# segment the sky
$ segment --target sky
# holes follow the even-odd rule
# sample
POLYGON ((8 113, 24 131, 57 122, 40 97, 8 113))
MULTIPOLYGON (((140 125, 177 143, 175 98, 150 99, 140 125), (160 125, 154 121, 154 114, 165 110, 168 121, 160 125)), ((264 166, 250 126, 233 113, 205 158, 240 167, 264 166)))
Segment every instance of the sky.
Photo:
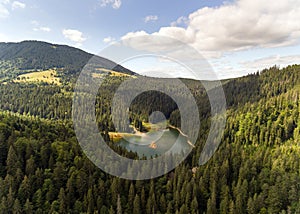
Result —
MULTIPOLYGON (((77 0, 70 1, 62 0, 43 1, 39 0, 0 0, 0 42, 19 42, 25 40, 38 40, 58 44, 65 44, 79 48, 88 52, 101 55, 102 51, 121 41, 127 41, 122 43, 140 50, 154 52, 152 42, 154 37, 156 48, 167 50, 174 47, 174 43, 157 41, 160 36, 175 39, 198 51, 204 59, 208 62, 216 76, 221 79, 243 76, 276 65, 282 67, 292 64, 300 64, 300 0, 232 0, 228 1, 210 0, 191 0, 187 1, 171 0, 77 0)), ((176 62, 163 60, 159 57, 154 59, 137 60, 123 64, 136 72, 149 71, 155 67, 161 67, 166 71, 182 77, 190 76, 182 69, 174 70, 176 62)), ((175 59, 183 58, 189 53, 177 50, 175 59)), ((166 55, 174 59, 175 53, 166 55)))

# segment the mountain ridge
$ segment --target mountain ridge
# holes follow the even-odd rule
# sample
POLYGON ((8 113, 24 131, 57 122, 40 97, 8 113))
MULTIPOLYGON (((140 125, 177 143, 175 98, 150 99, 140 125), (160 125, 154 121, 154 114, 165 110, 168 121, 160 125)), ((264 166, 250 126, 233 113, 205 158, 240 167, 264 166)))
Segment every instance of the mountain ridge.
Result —
POLYGON ((15 43, 13 42, 0 43, 0 61, 9 61, 16 64, 16 67, 21 70, 40 69, 49 69, 54 67, 59 68, 63 68, 75 71, 76 73, 80 71, 89 61, 93 57, 97 58, 97 62, 101 67, 128 74, 132 75, 135 73, 125 68, 110 60, 87 52, 77 48, 66 45, 54 44, 46 42, 33 40, 27 40, 25 41, 15 43))

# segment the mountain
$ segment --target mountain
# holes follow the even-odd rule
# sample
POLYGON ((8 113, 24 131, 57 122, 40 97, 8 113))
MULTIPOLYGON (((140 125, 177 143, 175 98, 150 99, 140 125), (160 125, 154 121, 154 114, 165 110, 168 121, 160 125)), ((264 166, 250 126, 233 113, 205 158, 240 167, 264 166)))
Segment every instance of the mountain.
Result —
MULTIPOLYGON (((208 96, 198 80, 181 79, 190 90, 198 105, 201 124, 199 137, 191 154, 176 168, 163 176, 149 180, 131 181, 112 176, 97 168, 86 156, 77 142, 71 117, 73 90, 68 84, 56 84, 9 81, 0 84, 0 213, 154 213, 238 213, 300 213, 300 160, 300 65, 293 65, 281 69, 275 66, 247 76, 222 81, 227 103, 227 116, 225 129, 219 148, 210 160, 204 165, 199 166, 199 159, 210 128, 211 117, 208 96)), ((108 145, 120 155, 133 159, 141 158, 135 153, 128 151, 111 140, 108 133, 116 131, 111 116, 111 102, 118 87, 128 77, 111 75, 100 89, 95 101, 95 112, 99 130, 108 145)), ((142 126, 144 122, 148 122, 148 115, 155 111, 162 111, 174 126, 180 127, 181 120, 178 108, 169 96, 153 91, 148 91, 139 95, 132 103, 129 110, 129 120, 142 126)), ((16 61, 18 57, 8 56, 4 61, 16 61)), ((128 88, 127 93, 134 93, 136 88, 128 88)), ((144 84, 154 84, 151 79, 144 84)), ((36 63, 46 65, 45 61, 36 63)), ((69 76, 65 69, 63 74, 69 76)), ((154 165, 150 171, 156 170, 154 165)))
MULTIPOLYGON (((38 70, 45 70, 55 68, 59 68, 64 70, 64 78, 69 75, 77 76, 82 69, 89 61, 94 55, 91 54, 76 48, 64 45, 51 44, 49 43, 38 41, 25 41, 18 43, 0 43, 0 65, 5 65, 7 68, 7 64, 13 69, 9 69, 5 72, 2 71, 2 76, 8 76, 12 73, 21 74, 27 71, 38 70)), ((95 56, 94 60, 97 61, 97 66, 107 69, 111 69, 115 71, 131 75, 135 74, 133 72, 107 59, 97 56, 95 56)), ((1 69, 0 74, 1 76, 1 69)))
POLYGON ((65 67, 80 67, 84 66, 93 55, 78 49, 64 45, 56 45, 44 42, 34 41, 25 41, 18 43, 0 43, 0 60, 11 61, 21 60, 19 69, 46 69, 54 67, 62 68, 65 67))

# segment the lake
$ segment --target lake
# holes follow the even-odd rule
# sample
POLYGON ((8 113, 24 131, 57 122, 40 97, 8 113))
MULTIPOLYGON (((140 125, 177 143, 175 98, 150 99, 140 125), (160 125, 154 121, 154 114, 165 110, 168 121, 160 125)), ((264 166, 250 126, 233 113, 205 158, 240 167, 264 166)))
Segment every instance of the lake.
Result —
POLYGON ((126 136, 125 138, 121 138, 117 143, 122 147, 129 151, 136 152, 140 157, 145 156, 148 158, 158 155, 158 156, 163 154, 169 150, 174 154, 180 153, 186 151, 192 147, 188 142, 188 138, 179 133, 179 131, 173 128, 169 127, 169 128, 163 130, 159 130, 151 131, 147 133, 143 133, 138 135, 126 136))

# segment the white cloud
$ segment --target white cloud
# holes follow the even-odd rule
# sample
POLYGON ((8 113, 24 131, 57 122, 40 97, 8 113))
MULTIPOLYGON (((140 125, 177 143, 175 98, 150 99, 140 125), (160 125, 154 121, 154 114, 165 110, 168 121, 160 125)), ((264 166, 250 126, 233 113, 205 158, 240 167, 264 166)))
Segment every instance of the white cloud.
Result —
POLYGON ((300 35, 300 22, 296 22, 300 17, 300 2, 293 0, 278 0, 275 5, 274 2, 270 0, 258 1, 260 0, 240 0, 235 3, 224 5, 218 8, 204 8, 197 11, 189 16, 189 24, 188 28, 194 29, 196 33, 196 39, 194 45, 201 50, 216 51, 233 51, 257 47, 271 47, 288 45, 294 43, 300 35))
POLYGON ((35 26, 38 26, 39 24, 40 23, 36 20, 32 20, 30 23, 35 26))
POLYGON ((104 38, 103 41, 105 43, 113 43, 115 40, 115 38, 109 36, 109 37, 104 38))
POLYGON ((138 50, 151 51, 151 52, 162 51, 166 49, 168 49, 174 46, 174 44, 168 40, 162 40, 165 38, 152 36, 147 33, 144 31, 138 31, 136 32, 130 32, 125 35, 121 38, 122 42, 125 46, 128 46, 138 50))
POLYGON ((52 31, 51 30, 51 28, 47 27, 40 27, 41 31, 48 32, 52 31))
POLYGON ((50 32, 51 30, 51 28, 44 26, 40 26, 40 23, 38 21, 34 20, 33 19, 30 23, 34 26, 33 30, 36 31, 50 32))
POLYGON ((112 6, 114 9, 119 9, 122 3, 121 0, 115 0, 112 6))
POLYGON ((148 34, 148 33, 144 31, 132 32, 128 33, 121 38, 122 45, 130 47, 134 49, 143 51, 150 52, 150 54, 156 53, 157 54, 165 54, 170 57, 186 59, 186 57, 191 58, 199 58, 199 54, 196 56, 195 51, 190 45, 186 45, 189 41, 193 40, 193 33, 185 30, 181 28, 177 27, 172 28, 172 33, 170 31, 171 27, 160 28, 160 31, 152 34, 148 34), (163 36, 170 33, 174 36, 163 36))
POLYGON ((32 29, 35 31, 41 31, 45 32, 49 32, 52 30, 48 27, 36 27, 32 29))
POLYGON ((118 9, 120 8, 122 3, 121 0, 101 0, 101 7, 106 7, 107 5, 111 5, 114 9, 118 9))
POLYGON ((9 4, 10 2, 10 0, 1 0, 0 3, 5 4, 9 4))
POLYGON ((232 64, 231 62, 227 60, 221 59, 217 61, 211 61, 210 63, 216 72, 218 76, 219 79, 225 79, 237 77, 247 75, 251 73, 254 73, 258 71, 262 71, 263 69, 273 67, 274 65, 278 66, 282 68, 287 66, 290 65, 296 64, 300 64, 300 55, 291 55, 285 56, 275 55, 271 55, 271 56, 260 58, 253 60, 243 61, 236 64, 232 64))
MULTIPOLYGON (((174 23, 169 27, 162 27, 159 31, 152 34, 166 36, 178 39, 194 47, 203 53, 214 56, 220 56, 225 53, 255 48, 267 48, 287 46, 295 44, 300 40, 300 0, 277 0, 275 4, 273 0, 238 0, 233 3, 225 3, 218 7, 210 8, 208 7, 202 8, 188 16, 188 20, 181 18, 174 23), (176 27, 178 23, 184 22, 188 23, 186 27, 176 27)), ((124 38, 134 37, 142 32, 129 32, 124 38)), ((134 42, 142 42, 136 46, 142 46, 144 41, 136 41, 134 42)))
POLYGON ((26 6, 26 4, 18 1, 13 1, 12 4, 10 0, 0 0, 0 19, 2 19, 7 18, 10 14, 10 10, 9 12, 8 7, 11 7, 11 10, 22 9, 24 9, 26 6))
POLYGON ((87 39, 83 37, 83 33, 77 30, 71 29, 64 29, 62 32, 65 38, 66 38, 72 41, 77 43, 77 45, 78 45, 85 41, 87 39))
POLYGON ((12 10, 19 9, 24 9, 26 6, 26 4, 18 1, 14 1, 12 4, 12 10))
POLYGON ((275 65, 282 67, 286 67, 288 65, 296 64, 300 64, 300 55, 282 56, 278 55, 275 55, 264 58, 262 58, 251 61, 245 61, 240 63, 242 67, 246 68, 245 69, 250 71, 253 72, 274 66, 275 65))
POLYGON ((147 23, 151 21, 153 22, 158 20, 158 16, 156 15, 148 15, 150 16, 146 16, 144 19, 144 22, 147 23))
POLYGON ((40 27, 40 30, 46 32, 50 32, 52 30, 48 27, 40 27))
POLYGON ((10 13, 9 12, 6 8, 7 7, 3 7, 5 6, 0 3, 0 19, 3 19, 8 17, 10 13))
POLYGON ((183 16, 180 17, 175 21, 171 23, 171 26, 174 27, 178 26, 184 24, 182 25, 187 25, 188 23, 188 18, 183 16))

